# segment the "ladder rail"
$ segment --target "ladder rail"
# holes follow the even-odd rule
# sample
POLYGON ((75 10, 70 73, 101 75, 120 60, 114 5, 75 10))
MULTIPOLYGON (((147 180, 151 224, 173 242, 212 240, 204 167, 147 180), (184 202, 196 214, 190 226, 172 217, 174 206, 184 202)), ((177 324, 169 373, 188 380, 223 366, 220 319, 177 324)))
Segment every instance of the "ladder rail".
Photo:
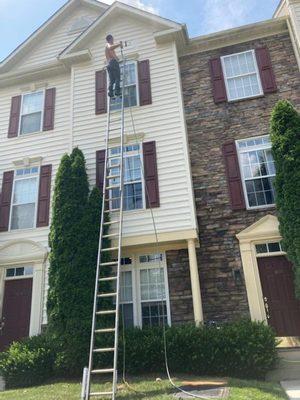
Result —
POLYGON ((86 393, 85 400, 89 400, 90 396, 91 377, 91 373, 93 364, 93 360, 94 352, 93 353, 95 338, 95 330, 97 313, 98 296, 100 271, 101 257, 102 244, 104 229, 105 202, 106 183, 107 167, 108 158, 109 140, 109 132, 111 113, 111 102, 109 98, 108 106, 107 121, 106 144, 104 175, 102 193, 102 201, 101 218, 101 222, 99 232, 99 240, 97 260, 96 274, 95 285, 94 297, 93 312, 92 320, 91 337, 90 346, 89 363, 87 377, 86 389, 86 393))
POLYGON ((120 289, 121 267, 122 245, 123 220, 124 198, 124 131, 125 125, 124 110, 125 102, 124 104, 125 94, 125 84, 126 62, 124 57, 123 51, 121 47, 121 51, 123 66, 122 95, 121 114, 121 150, 120 175, 120 212, 119 219, 120 217, 119 229, 118 246, 119 244, 118 255, 117 277, 116 298, 116 304, 115 327, 116 327, 114 345, 115 349, 114 354, 113 369, 114 367, 113 378, 113 393, 112 400, 116 400, 115 399, 117 391, 117 373, 118 351, 118 333, 120 310, 120 289))

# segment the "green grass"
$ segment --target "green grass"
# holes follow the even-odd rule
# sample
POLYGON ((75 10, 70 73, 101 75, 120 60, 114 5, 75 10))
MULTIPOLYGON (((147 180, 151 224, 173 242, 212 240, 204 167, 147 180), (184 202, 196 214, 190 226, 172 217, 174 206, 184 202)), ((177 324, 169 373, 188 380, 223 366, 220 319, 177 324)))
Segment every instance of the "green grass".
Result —
MULTIPOLYGON (((0 400, 80 400, 80 396, 81 388, 79 382, 59 382, 51 383, 38 387, 7 391, 0 394, 0 400)), ((174 390, 170 386, 168 380, 163 379, 157 383, 155 377, 144 377, 128 379, 130 385, 135 391, 129 389, 123 385, 119 386, 118 399, 127 400, 138 400, 142 399, 155 400, 169 400, 173 399, 174 390)), ((230 393, 229 400, 286 400, 287 398, 284 393, 279 384, 275 383, 252 381, 245 380, 229 379, 230 393)), ((109 386, 101 384, 96 390, 109 390, 109 386)), ((193 380, 193 377, 184 377, 188 380, 193 380)))

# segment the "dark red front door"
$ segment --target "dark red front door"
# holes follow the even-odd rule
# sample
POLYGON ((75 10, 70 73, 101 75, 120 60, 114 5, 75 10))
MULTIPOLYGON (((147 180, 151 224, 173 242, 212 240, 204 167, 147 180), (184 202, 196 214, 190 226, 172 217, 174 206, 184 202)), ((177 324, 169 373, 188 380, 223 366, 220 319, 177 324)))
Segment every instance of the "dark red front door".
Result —
POLYGON ((5 281, 2 316, 3 326, 0 333, 0 351, 3 351, 13 341, 29 336, 32 290, 32 278, 30 279, 18 279, 5 281))
POLYGON ((270 325, 274 328, 278 336, 300 336, 300 301, 295 298, 293 269, 292 265, 285 256, 274 256, 272 257, 258 258, 258 264, 264 299, 268 306, 270 319, 268 321, 270 325))

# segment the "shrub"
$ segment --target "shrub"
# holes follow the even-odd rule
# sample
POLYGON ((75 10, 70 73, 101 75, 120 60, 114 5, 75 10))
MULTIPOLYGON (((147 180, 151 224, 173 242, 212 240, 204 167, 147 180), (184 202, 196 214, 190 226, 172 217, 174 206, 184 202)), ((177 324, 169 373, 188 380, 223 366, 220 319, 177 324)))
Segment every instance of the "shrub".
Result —
MULTIPOLYGON (((274 331, 262 323, 245 320, 240 322, 224 324, 218 328, 207 326, 197 328, 193 325, 187 325, 175 326, 167 329, 167 343, 170 373, 189 373, 199 375, 228 376, 243 378, 254 378, 263 379, 268 371, 273 368, 277 360, 276 339, 274 331)), ((135 329, 126 332, 126 371, 133 374, 149 372, 164 372, 165 370, 162 329, 157 328, 143 330, 135 329)), ((123 350, 120 344, 120 366, 123 350)))
POLYGON ((41 335, 26 339, 23 341, 13 343, 6 352, 0 354, 0 374, 4 377, 7 388, 33 386, 41 383, 53 376, 53 368, 56 355, 50 338, 45 335, 41 335))

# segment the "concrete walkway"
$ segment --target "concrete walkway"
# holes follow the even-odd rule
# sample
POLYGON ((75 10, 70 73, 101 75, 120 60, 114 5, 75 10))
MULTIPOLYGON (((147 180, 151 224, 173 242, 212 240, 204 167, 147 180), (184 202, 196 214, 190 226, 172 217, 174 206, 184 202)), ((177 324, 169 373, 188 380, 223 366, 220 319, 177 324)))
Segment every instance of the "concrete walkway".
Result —
POLYGON ((300 400, 300 380, 292 380, 290 381, 283 381, 282 380, 281 385, 286 392, 286 393, 290 400, 300 400))
POLYGON ((0 392, 5 390, 5 386, 4 379, 3 380, 2 376, 0 376, 0 392))

